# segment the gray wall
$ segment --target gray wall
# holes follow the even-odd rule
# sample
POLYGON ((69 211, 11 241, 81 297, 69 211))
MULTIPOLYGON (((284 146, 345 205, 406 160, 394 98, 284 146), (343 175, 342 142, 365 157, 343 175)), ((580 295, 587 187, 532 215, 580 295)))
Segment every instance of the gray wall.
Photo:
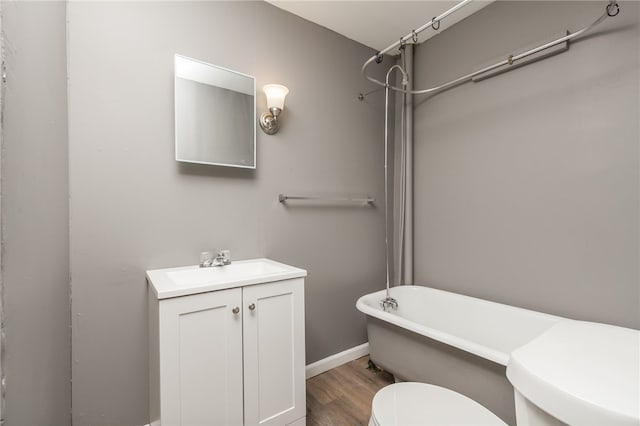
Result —
POLYGON ((3 368, 6 378, 6 399, 3 415, 6 425, 62 425, 70 423, 71 377, 70 354, 71 335, 70 328, 68 218, 66 57, 66 38, 65 4, 54 2, 2 2, 3 47, 6 56, 7 80, 4 90, 2 165, 2 197, 4 313, 5 332, 3 368))
MULTIPOLYGON (((572 44, 568 52, 476 84, 470 83, 427 100, 418 97, 415 112, 415 271, 416 283, 578 319, 640 327, 639 263, 639 145, 640 53, 639 3, 622 1, 620 15, 603 23, 593 34, 572 44)), ((604 10, 605 2, 498 2, 494 3, 416 49, 416 87, 426 87, 447 81, 547 40, 568 30, 574 31, 589 23, 604 10)))
MULTIPOLYGON (((264 256, 307 269, 306 296, 307 363, 311 362, 367 341, 363 316, 354 309, 356 298, 384 286, 383 212, 381 208, 284 206, 277 202, 278 193, 368 194, 383 200, 383 100, 381 92, 360 103, 356 94, 371 88, 360 75, 360 66, 374 51, 262 2, 182 2, 106 3, 69 2, 69 130, 73 355, 73 424, 143 424, 148 416, 146 292, 144 270, 197 263, 200 250, 228 247, 236 260, 264 256), (258 87, 275 81, 289 87, 280 133, 272 137, 258 131, 256 171, 178 164, 173 159, 173 58, 174 52, 256 76, 258 87)), ((264 93, 258 92, 258 110, 266 109, 264 93)))

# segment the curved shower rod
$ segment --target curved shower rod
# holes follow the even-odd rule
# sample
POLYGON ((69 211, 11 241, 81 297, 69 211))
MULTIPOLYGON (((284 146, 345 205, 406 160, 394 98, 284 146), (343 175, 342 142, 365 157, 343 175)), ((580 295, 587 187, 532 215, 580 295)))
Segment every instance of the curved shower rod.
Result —
POLYGON ((418 29, 403 37, 397 42, 378 52, 364 63, 362 70, 365 77, 370 81, 382 87, 388 87, 393 90, 410 94, 426 94, 435 92, 449 88, 465 82, 471 81, 475 77, 490 72, 507 65, 511 66, 520 60, 560 44, 568 42, 582 35, 587 32, 607 18, 617 16, 620 10, 616 0, 610 0, 605 8, 605 12, 590 24, 576 32, 557 39, 516 55, 510 55, 505 59, 499 62, 453 80, 447 83, 427 89, 409 90, 399 87, 387 84, 366 74, 367 67, 374 61, 380 63, 383 54, 398 46, 402 46, 410 42, 417 43, 417 34, 430 27, 436 30, 439 28, 441 19, 443 19, 467 4, 473 0, 464 0, 439 16, 434 18, 428 23, 418 29))

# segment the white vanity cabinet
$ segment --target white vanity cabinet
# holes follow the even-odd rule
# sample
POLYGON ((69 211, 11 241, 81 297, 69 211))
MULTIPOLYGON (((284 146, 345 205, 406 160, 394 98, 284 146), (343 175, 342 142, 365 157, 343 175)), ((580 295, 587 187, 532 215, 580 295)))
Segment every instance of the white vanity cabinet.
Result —
POLYGON ((306 271, 265 259, 237 262, 218 268, 174 268, 147 272, 149 283, 149 298, 151 423, 165 425, 274 425, 303 424, 306 412, 305 397, 304 308, 304 278, 306 271), (266 263, 267 267, 256 266, 256 262, 266 263), (175 287, 170 281, 182 283, 175 287))

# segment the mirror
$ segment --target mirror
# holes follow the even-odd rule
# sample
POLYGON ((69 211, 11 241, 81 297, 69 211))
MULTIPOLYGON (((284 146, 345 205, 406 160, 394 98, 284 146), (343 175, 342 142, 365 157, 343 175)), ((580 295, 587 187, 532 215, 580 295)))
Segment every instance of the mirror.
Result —
POLYGON ((255 130, 255 78, 247 75, 175 54, 175 161, 256 169, 255 130))

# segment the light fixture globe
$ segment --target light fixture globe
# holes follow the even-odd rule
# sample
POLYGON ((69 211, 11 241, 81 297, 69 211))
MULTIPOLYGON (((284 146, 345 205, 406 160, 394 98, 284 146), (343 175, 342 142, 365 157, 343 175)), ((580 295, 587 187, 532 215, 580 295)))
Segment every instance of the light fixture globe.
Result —
POLYGON ((268 84, 263 87, 267 100, 267 106, 270 111, 261 114, 259 122, 262 129, 266 134, 272 135, 278 132, 279 128, 278 117, 284 107, 284 101, 286 96, 289 92, 288 88, 282 85, 276 84, 268 84))
POLYGON ((282 85, 278 84, 268 84, 262 87, 267 99, 267 105, 269 109, 274 108, 279 108, 281 111, 284 107, 284 101, 286 96, 289 92, 288 88, 282 85))

